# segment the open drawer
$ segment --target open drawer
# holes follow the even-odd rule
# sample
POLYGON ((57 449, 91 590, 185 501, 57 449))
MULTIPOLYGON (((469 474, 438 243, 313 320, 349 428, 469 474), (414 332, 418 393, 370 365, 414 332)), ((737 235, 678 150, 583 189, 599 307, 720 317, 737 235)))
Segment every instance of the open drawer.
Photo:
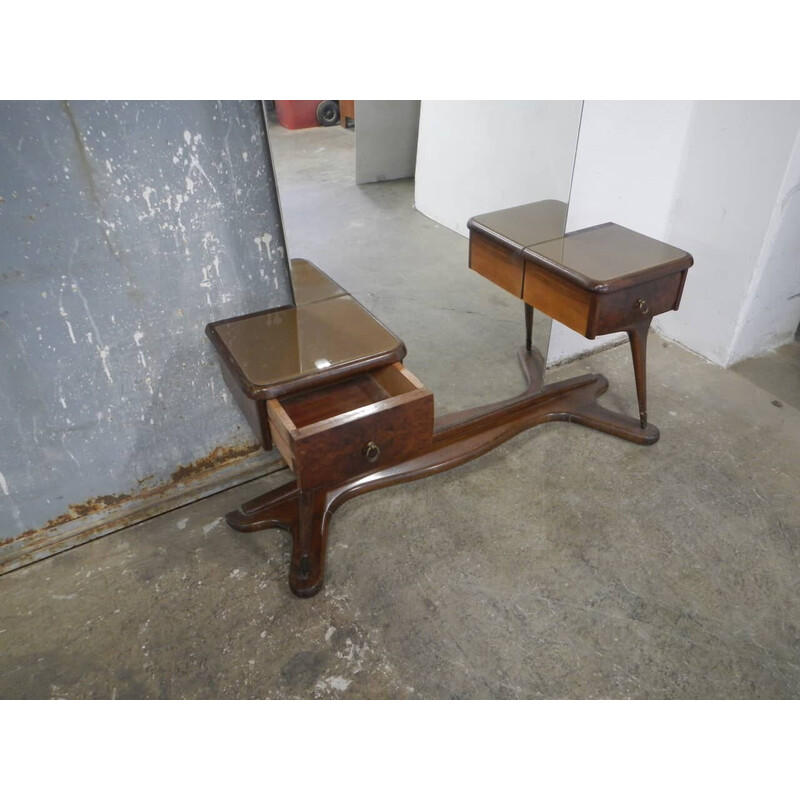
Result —
POLYGON ((374 469, 392 466, 429 450, 432 445, 433 421, 433 395, 400 362, 354 376, 331 385, 267 401, 267 415, 273 441, 294 473, 301 490, 343 480, 374 469))

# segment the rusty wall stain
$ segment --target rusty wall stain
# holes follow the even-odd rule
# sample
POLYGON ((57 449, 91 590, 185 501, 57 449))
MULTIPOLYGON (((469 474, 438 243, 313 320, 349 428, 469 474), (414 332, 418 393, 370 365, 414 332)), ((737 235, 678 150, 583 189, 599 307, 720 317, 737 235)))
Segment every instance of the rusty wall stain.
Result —
POLYGON ((191 463, 181 466, 172 473, 169 481, 156 487, 137 493, 121 493, 114 495, 103 495, 70 505, 66 512, 50 520, 39 529, 30 529, 15 537, 14 542, 55 528, 97 512, 116 509, 133 500, 143 501, 165 495, 173 489, 175 484, 186 482, 245 458, 260 450, 258 444, 244 446, 218 447, 207 455, 191 463))
POLYGON ((175 482, 183 481, 195 476, 199 473, 215 468, 226 462, 247 456, 259 450, 259 444, 228 447, 217 447, 205 456, 189 464, 179 466, 171 475, 170 479, 175 482))

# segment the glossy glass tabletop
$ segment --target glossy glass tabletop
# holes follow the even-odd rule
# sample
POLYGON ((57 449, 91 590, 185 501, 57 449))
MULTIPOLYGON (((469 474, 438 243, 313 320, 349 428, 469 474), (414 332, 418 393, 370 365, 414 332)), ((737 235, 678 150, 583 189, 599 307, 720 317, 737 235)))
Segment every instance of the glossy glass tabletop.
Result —
POLYGON ((296 306, 304 305, 328 298, 347 294, 347 292, 314 264, 304 259, 295 258, 290 261, 290 271, 296 306))
POLYGON ((650 278, 687 268, 692 265, 692 258, 687 252, 614 223, 606 223, 601 225, 572 232, 552 240, 526 247, 523 253, 525 259, 553 272, 558 273, 594 291, 602 291, 617 286, 623 281, 646 276, 650 278))
POLYGON ((250 393, 293 383, 328 370, 341 369, 369 360, 386 358, 401 359, 406 352, 402 342, 350 296, 345 294, 292 308, 272 310, 213 324, 212 340, 216 336, 249 385, 250 393))
POLYGON ((563 236, 566 228, 568 204, 560 201, 549 199, 508 208, 472 217, 468 223, 468 227, 511 249, 521 251, 528 246, 563 236))

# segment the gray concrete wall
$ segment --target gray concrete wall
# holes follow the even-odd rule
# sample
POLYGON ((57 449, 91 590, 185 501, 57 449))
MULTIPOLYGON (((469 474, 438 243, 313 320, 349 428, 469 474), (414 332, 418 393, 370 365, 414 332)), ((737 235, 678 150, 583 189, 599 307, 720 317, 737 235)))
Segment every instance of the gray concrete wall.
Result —
POLYGON ((203 328, 208 321, 290 303, 287 261, 265 128, 259 102, 4 102, 0 104, 0 548, 23 535, 57 534, 60 525, 97 511, 152 494, 191 473, 252 449, 252 438, 226 390, 203 328))

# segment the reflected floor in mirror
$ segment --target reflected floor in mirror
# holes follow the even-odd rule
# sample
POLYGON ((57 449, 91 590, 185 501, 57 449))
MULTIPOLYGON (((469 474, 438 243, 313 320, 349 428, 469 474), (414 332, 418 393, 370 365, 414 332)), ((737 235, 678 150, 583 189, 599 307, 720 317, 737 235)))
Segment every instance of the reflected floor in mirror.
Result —
MULTIPOLYGON (((361 185, 355 183, 355 131, 336 127, 291 131, 271 123, 270 139, 280 191, 286 237, 291 258, 307 258, 329 274, 405 343, 409 353, 404 363, 433 391, 438 415, 501 399, 521 390, 525 385, 516 352, 525 340, 524 304, 468 268, 468 239, 422 215, 414 206, 414 181, 410 179, 361 185)), ((550 319, 534 314, 534 343, 545 350, 549 337, 550 319)))

